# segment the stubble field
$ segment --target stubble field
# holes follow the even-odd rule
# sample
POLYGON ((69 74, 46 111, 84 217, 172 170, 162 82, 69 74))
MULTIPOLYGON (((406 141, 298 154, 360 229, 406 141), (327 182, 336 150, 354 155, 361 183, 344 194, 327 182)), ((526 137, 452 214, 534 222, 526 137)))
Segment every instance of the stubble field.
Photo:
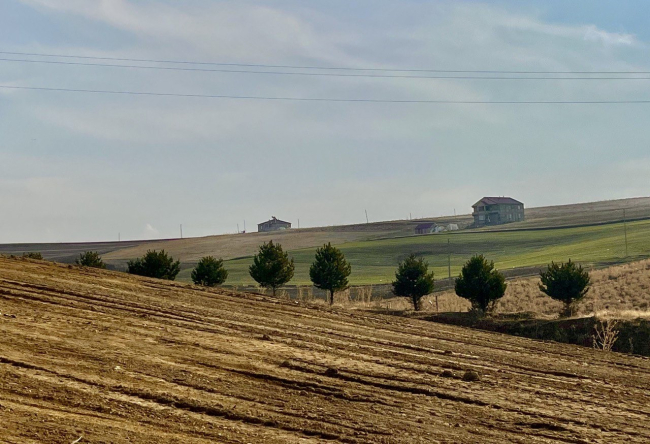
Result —
POLYGON ((547 343, 359 311, 327 310, 274 300, 260 295, 201 290, 190 286, 106 272, 33 261, 0 259, 0 442, 15 443, 93 443, 287 443, 330 442, 361 443, 552 443, 644 443, 650 441, 650 431, 646 425, 650 414, 650 360, 560 344, 547 343), (480 381, 466 382, 460 378, 467 370, 479 372, 480 381))

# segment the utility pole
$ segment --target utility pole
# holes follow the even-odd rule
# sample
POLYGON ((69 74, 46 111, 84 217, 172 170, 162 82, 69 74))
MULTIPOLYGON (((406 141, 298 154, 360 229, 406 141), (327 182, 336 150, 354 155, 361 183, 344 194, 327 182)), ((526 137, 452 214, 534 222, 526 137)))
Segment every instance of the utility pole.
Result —
POLYGON ((451 286, 451 255, 450 238, 448 238, 448 272, 449 282, 451 286))
POLYGON ((183 239, 183 227, 181 223, 180 226, 180 238, 183 239))
POLYGON ((623 228, 625 231, 625 257, 627 257, 627 217, 625 217, 625 209, 623 209, 623 228))
POLYGON ((244 219, 244 233, 246 233, 246 223, 244 219))
POLYGON ((297 226, 298 224, 298 229, 300 229, 300 219, 296 220, 298 221, 298 223, 297 226))
POLYGON ((367 223, 368 224, 369 222, 367 210, 365 210, 365 212, 367 223))

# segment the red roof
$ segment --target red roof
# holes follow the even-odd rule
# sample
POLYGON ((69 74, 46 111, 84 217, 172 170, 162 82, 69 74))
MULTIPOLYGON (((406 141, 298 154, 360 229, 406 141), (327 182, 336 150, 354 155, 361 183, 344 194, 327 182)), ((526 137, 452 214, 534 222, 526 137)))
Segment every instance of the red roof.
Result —
POLYGON ((475 207, 481 205, 496 205, 500 204, 511 205, 523 205, 523 203, 509 197, 485 197, 472 206, 475 207))

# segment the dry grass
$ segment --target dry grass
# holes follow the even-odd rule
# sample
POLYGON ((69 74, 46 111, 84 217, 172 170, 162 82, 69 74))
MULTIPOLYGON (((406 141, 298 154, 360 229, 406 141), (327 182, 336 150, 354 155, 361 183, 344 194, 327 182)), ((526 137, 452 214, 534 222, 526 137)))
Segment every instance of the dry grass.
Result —
MULTIPOLYGON (((595 315, 602 319, 632 319, 642 317, 650 317, 650 260, 642 261, 608 268, 591 272, 592 286, 586 297, 577 307, 577 316, 595 315)), ((539 277, 509 281, 506 295, 496 305, 496 313, 508 313, 529 312, 539 316, 555 317, 563 308, 563 304, 543 294, 538 288, 539 277)), ((352 298, 348 303, 344 298, 336 302, 352 307, 392 310, 407 310, 413 307, 406 298, 395 298, 380 300, 369 300, 362 302, 352 298)), ((459 297, 452 291, 438 293, 439 312, 461 312, 470 310, 470 303, 459 297)), ((435 311, 435 294, 424 298, 422 309, 431 312, 435 311)))

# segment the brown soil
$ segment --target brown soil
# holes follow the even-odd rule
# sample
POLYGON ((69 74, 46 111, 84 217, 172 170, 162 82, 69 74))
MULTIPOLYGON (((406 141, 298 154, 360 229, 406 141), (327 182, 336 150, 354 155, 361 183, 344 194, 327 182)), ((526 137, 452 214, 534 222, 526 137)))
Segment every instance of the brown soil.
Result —
POLYGON ((311 308, 250 294, 236 294, 106 272, 33 261, 0 259, 0 442, 11 443, 99 443, 279 443, 338 442, 355 443, 550 443, 650 443, 650 360, 559 344, 547 343, 420 321, 362 312, 311 308), (463 381, 466 372, 477 372, 477 381, 463 381))

